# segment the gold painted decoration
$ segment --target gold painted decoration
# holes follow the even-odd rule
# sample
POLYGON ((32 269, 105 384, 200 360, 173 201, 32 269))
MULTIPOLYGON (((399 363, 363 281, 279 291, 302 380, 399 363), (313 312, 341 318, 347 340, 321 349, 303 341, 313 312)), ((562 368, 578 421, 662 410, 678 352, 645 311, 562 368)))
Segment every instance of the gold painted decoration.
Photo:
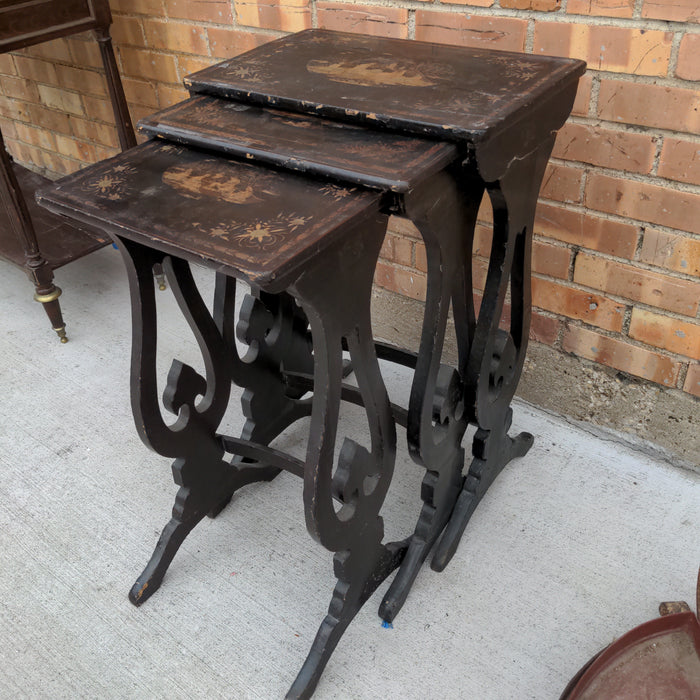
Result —
POLYGON ((103 172, 97 179, 87 180, 83 185, 82 189, 97 198, 106 199, 110 201, 119 201, 131 193, 131 189, 129 186, 129 178, 134 175, 135 169, 129 166, 121 165, 117 165, 110 170, 103 172))
POLYGON ((337 202, 351 195, 355 190, 355 188, 350 188, 329 183, 321 187, 319 191, 324 195, 331 198, 337 202))
POLYGON ((167 169, 162 176, 162 182, 186 196, 195 197, 206 197, 235 204, 253 204, 262 202, 268 196, 277 196, 276 187, 278 178, 267 172, 244 164, 226 165, 213 159, 208 159, 196 163, 177 165, 167 169))
POLYGON ((431 63, 421 63, 405 59, 401 60, 385 57, 379 57, 370 59, 349 57, 335 61, 315 59, 307 62, 307 69, 312 73, 323 75, 331 81, 367 87, 392 87, 396 86, 413 87, 429 87, 437 85, 452 74, 452 68, 443 64, 431 63))
POLYGON ((223 221, 207 226, 199 222, 193 222, 194 228, 216 240, 223 240, 237 247, 262 250, 270 250, 278 247, 290 236, 309 224, 311 217, 294 213, 289 214, 280 214, 270 219, 258 218, 241 225, 235 221, 223 221))

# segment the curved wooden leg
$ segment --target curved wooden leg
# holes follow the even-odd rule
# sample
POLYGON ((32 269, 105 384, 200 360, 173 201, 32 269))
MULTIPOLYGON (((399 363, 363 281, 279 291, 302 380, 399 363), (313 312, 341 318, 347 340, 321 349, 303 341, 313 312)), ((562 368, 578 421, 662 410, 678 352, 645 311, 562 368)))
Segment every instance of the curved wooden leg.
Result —
MULTIPOLYGON (((229 464, 225 459, 225 449, 217 429, 227 407, 231 388, 231 370, 233 359, 230 354, 230 346, 200 296, 187 263, 125 239, 119 239, 119 248, 126 263, 131 288, 133 331, 131 392, 136 427, 143 441, 161 455, 175 458, 172 475, 179 488, 170 522, 164 530, 149 563, 132 588, 129 598, 135 604, 141 604, 157 590, 172 559, 187 535, 205 515, 219 507, 223 500, 243 485, 270 477, 270 467, 253 464, 229 464), (170 427, 163 421, 160 410, 156 374, 156 313, 153 266, 162 263, 179 306, 198 342, 206 370, 204 378, 191 367, 176 360, 172 363, 162 400, 164 407, 178 418, 170 427)), ((229 310, 234 304, 235 282, 228 280, 218 285, 218 308, 229 310)))
POLYGON ((456 550, 467 523, 488 487, 511 459, 526 454, 533 442, 533 437, 526 432, 512 439, 508 434, 512 418, 511 403, 522 371, 529 334, 531 297, 530 288, 532 233, 537 196, 553 142, 551 138, 526 157, 514 160, 500 180, 486 185, 494 209, 494 234, 485 290, 469 355, 465 387, 465 405, 473 415, 478 428, 472 447, 473 458, 455 509, 436 549, 431 565, 434 570, 441 571, 449 562, 456 550), (499 328, 504 302, 509 286, 511 297, 511 318, 508 332, 499 328))
POLYGON ((474 226, 484 186, 479 182, 462 192, 452 174, 445 172, 406 199, 406 211, 421 233, 426 246, 428 266, 428 285, 421 341, 409 403, 407 433, 409 450, 414 460, 427 469, 420 494, 424 503, 406 557, 379 608, 379 616, 390 623, 399 612, 422 565, 449 519, 462 486, 464 458, 461 442, 467 426, 467 416, 464 410, 462 377, 466 366, 467 351, 474 324, 470 266, 463 265, 471 256, 474 226), (464 311, 459 318, 464 327, 459 329, 460 372, 440 363, 450 301, 464 311))
POLYGON ((379 217, 363 225, 346 238, 346 242, 325 253, 323 263, 306 272, 294 285, 293 291, 302 304, 311 325, 315 358, 313 407, 304 481, 304 500, 307 528, 320 543, 335 553, 334 570, 338 580, 327 615, 319 629, 308 656, 287 697, 297 699, 311 696, 330 656, 345 630, 364 603, 401 560, 405 553, 406 543, 383 544, 383 521, 379 513, 391 480, 395 457, 395 426, 388 398, 380 372, 371 331, 370 298, 373 273, 386 224, 386 217, 379 217), (369 450, 346 437, 341 449, 337 469, 333 469, 343 370, 342 348, 346 340, 367 415, 371 446, 369 450))
MULTIPOLYGON (((285 293, 275 295, 257 291, 244 297, 238 323, 234 330, 235 280, 219 274, 217 278, 214 309, 214 319, 228 347, 233 382, 245 389, 241 399, 243 415, 246 419, 240 438, 267 445, 291 424, 311 414, 311 400, 300 400, 305 391, 299 391, 289 385, 285 375, 287 371, 312 373, 313 359, 307 319, 292 297, 285 293), (243 359, 238 356, 234 334, 249 347, 243 359)), ((280 473, 279 469, 269 466, 256 468, 260 480, 272 480, 280 473)), ((208 514, 214 518, 227 504, 233 495, 233 491, 223 494, 221 501, 208 514)), ((237 456, 233 462, 240 469, 250 461, 237 456)))

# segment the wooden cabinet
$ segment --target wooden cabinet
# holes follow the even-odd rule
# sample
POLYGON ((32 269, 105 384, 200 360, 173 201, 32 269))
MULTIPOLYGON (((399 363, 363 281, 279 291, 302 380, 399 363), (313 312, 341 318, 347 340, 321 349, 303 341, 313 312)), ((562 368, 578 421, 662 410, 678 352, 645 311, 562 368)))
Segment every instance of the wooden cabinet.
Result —
MULTIPOLYGON (((35 287, 35 299, 42 303, 52 325, 62 342, 66 342, 65 326, 58 298, 62 292, 53 282, 53 270, 107 244, 104 234, 84 226, 77 226, 34 205, 34 191, 49 180, 13 162, 7 152, 0 132, 0 257, 25 268, 35 287)), ((111 16, 107 0, 0 0, 0 53, 9 52, 56 38, 94 29, 100 50, 121 147, 123 151, 137 144, 116 63, 109 31, 111 16)))

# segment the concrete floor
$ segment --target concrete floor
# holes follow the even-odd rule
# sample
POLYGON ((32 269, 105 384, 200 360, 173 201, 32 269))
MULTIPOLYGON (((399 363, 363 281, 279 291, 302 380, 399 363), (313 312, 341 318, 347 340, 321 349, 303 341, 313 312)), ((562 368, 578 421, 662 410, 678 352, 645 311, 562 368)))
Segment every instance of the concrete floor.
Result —
MULTIPOLYGON (((128 396, 130 329, 127 283, 119 254, 110 247, 57 271, 70 342, 59 345, 21 270, 0 263, 0 388, 0 698, 282 698, 300 667, 329 602, 334 581, 330 555, 307 535, 303 521, 300 481, 285 473, 270 484, 247 486, 217 519, 204 521, 183 545, 158 593, 141 608, 132 607, 126 596, 169 516, 175 491, 167 461, 145 449, 134 431, 128 396)), ((440 575, 425 566, 392 630, 382 628, 376 613, 385 583, 355 619, 332 657, 314 697, 322 699, 370 698, 507 700, 557 698, 570 678, 590 656, 629 628, 656 616, 660 600, 692 600, 700 556, 700 475, 651 457, 607 435, 601 436, 523 403, 515 403, 514 429, 531 431, 537 438, 528 456, 509 465, 481 503, 450 566, 440 575)), ((389 538, 411 531, 418 511, 420 471, 407 456, 402 431, 395 478, 384 513, 389 538)), ((196 355, 167 291, 158 297, 164 312, 160 334, 164 347, 178 347, 178 357, 197 365, 196 355)), ((408 384, 405 373, 387 368, 387 381, 392 395, 405 398, 408 384)), ((282 448, 303 455, 304 424, 278 441, 282 448)), ((343 415, 350 436, 363 434, 361 413, 350 407, 343 415)), ((233 430, 242 423, 235 409, 228 418, 233 430)), ((165 372, 171 360, 164 349, 159 360, 165 372)))

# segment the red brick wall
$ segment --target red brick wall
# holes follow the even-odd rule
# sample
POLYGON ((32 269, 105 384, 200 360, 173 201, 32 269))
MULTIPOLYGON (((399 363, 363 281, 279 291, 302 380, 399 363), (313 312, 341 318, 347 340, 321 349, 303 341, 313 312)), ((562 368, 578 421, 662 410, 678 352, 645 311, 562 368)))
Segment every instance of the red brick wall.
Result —
MULTIPOLYGON (((699 0, 441 0, 383 0, 381 4, 298 0, 111 0, 118 59, 134 120, 187 96, 181 85, 186 74, 291 31, 319 27, 488 48, 577 57, 589 62, 572 117, 560 133, 541 193, 536 226, 533 295, 535 308, 532 337, 537 341, 649 381, 700 396, 700 24, 699 0)), ((0 125, 16 158, 58 175, 114 153, 116 142, 96 44, 82 35, 0 57, 0 125)), ((420 300, 425 295, 425 251, 413 228, 397 220, 386 242, 377 275, 377 285, 420 300)), ((482 286, 489 243, 488 225, 478 227, 474 279, 482 286)), ((490 212, 486 204, 480 217, 488 224, 490 212)))

